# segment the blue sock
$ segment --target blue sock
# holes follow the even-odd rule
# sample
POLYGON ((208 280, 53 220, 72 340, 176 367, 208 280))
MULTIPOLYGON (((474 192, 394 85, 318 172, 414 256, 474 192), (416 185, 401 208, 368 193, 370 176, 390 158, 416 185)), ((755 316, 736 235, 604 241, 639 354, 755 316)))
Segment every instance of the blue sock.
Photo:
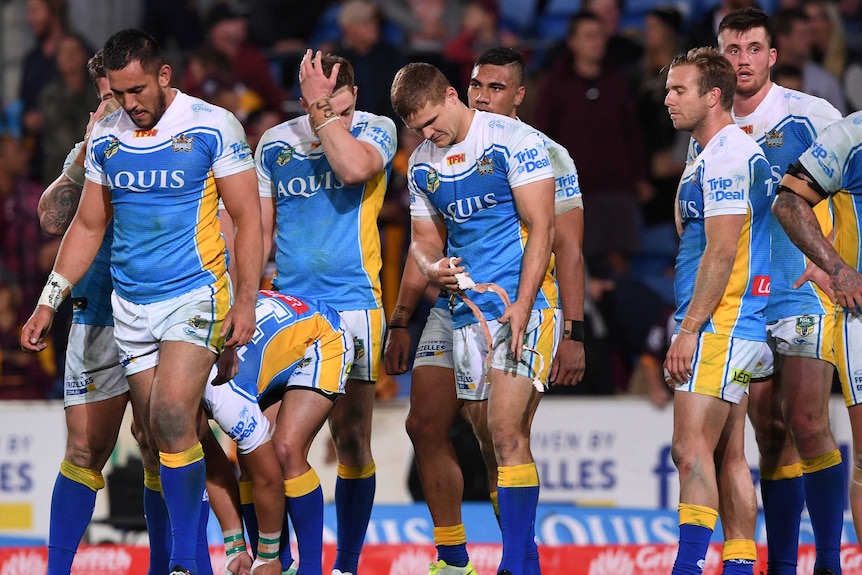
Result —
POLYGON ((371 513, 376 487, 376 469, 373 462, 365 466, 356 468, 339 465, 335 491, 337 527, 337 553, 333 568, 356 575, 360 553, 363 545, 371 513))
MULTIPOLYGON (((290 545, 290 526, 289 517, 290 507, 289 509, 290 498, 285 497, 285 514, 281 534, 280 552, 279 556, 282 567, 282 571, 288 570, 291 566, 293 562, 292 553, 290 545)), ((257 544, 255 544, 255 549, 254 554, 256 557, 257 551, 257 544)))
MULTIPOLYGON (((171 545, 170 536, 170 524, 165 504, 160 490, 155 490, 145 484, 144 491, 144 509, 149 540, 149 568, 148 575, 162 575, 169 572, 170 549, 171 545)), ((145 483, 147 480, 147 472, 145 472, 145 483)), ((159 477, 154 474, 156 482, 159 477)))
POLYGON ((796 575, 797 570, 800 518, 804 503, 803 480, 801 476, 782 479, 764 479, 761 475, 761 488, 768 545, 768 570, 771 575, 796 575))
POLYGON ((251 481, 240 481, 239 486, 241 509, 241 513, 245 526, 245 531, 251 547, 252 557, 257 557, 257 550, 259 534, 259 529, 253 499, 253 487, 251 481))
POLYGON ((506 569, 514 575, 522 575, 524 571, 528 541, 532 535, 532 520, 535 515, 538 501, 539 489, 538 485, 522 487, 505 487, 499 484, 498 491, 502 537, 503 551, 499 570, 506 569))
POLYGON ((469 556, 466 547, 466 543, 455 545, 436 545, 438 560, 443 560, 448 566, 465 567, 469 561, 469 556))
POLYGON ((723 561, 722 575, 753 575, 753 569, 756 561, 739 559, 734 559, 732 560, 727 560, 723 561))
POLYGON ((214 575, 210 558, 207 531, 208 522, 210 511, 210 506, 207 492, 204 490, 201 507, 201 512, 198 527, 197 552, 197 562, 198 570, 194 575, 214 575))
POLYGON ((845 468, 837 449, 834 453, 837 457, 837 463, 811 472, 807 472, 808 461, 803 462, 803 474, 804 490, 815 538, 816 556, 814 568, 827 568, 837 574, 841 574, 840 552, 843 523, 843 505, 847 490, 845 468))
POLYGON ((443 560, 448 566, 462 567, 466 566, 469 561, 469 556, 466 547, 466 532, 463 524, 453 525, 455 526, 434 527, 433 534, 436 547, 438 560, 443 560))
POLYGON ((69 575, 74 558, 81 540, 92 516, 96 499, 96 491, 90 487, 67 477, 61 471, 56 478, 51 502, 48 548, 48 575, 69 575))
MULTIPOLYGON (((322 552, 323 514, 323 494, 318 479, 316 488, 300 496, 289 496, 291 518, 296 534, 301 571, 303 575, 322 575, 322 565, 321 560, 322 552)), ((310 473, 317 477, 313 470, 294 480, 306 481, 303 478, 310 473)), ((355 569, 351 573, 356 573, 355 569)))
POLYGON ((180 566, 197 575, 198 569, 196 558, 197 554, 198 526, 200 521, 202 501, 202 494, 205 488, 206 471, 201 444, 197 444, 191 448, 180 453, 160 453, 161 464, 160 473, 162 488, 171 524, 172 545, 170 567, 180 566))
POLYGON ((702 575, 701 562, 705 559, 709 543, 713 530, 699 525, 689 524, 680 524, 680 539, 677 557, 674 564, 671 575, 702 575))
POLYGON ((525 575, 541 575, 539 553, 536 541, 535 540, 535 514, 532 524, 531 534, 527 542, 527 546, 525 552, 525 575))

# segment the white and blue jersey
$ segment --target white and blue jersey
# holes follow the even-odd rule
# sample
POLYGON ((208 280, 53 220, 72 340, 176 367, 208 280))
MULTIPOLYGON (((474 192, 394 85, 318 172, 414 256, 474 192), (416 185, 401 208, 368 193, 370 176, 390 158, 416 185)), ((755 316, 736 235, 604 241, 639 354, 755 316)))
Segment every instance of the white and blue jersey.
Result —
MULTIPOLYGON (((826 126, 841 118, 841 113, 825 100, 773 84, 765 98, 753 113, 744 117, 733 116, 736 124, 753 138, 761 148, 771 168, 771 194, 775 191, 788 166, 797 160, 826 126)), ((798 289, 793 289, 793 284, 805 270, 808 260, 792 242, 774 215, 770 215, 771 265, 771 288, 766 314, 767 323, 794 316, 831 314, 834 306, 826 295, 812 282, 807 282, 798 289)), ((828 201, 817 205, 815 212, 824 235, 828 235, 832 228, 828 201)))
MULTIPOLYGON (((72 287, 71 294, 73 309, 73 323, 85 325, 104 326, 113 326, 113 318, 110 298, 113 289, 110 272, 111 247, 113 239, 113 227, 110 223, 106 230, 102 243, 92 264, 80 281, 72 287)), ((79 142, 69 153, 64 162, 64 170, 74 162, 84 142, 79 142)))
MULTIPOLYGON (((461 258, 473 280, 479 283, 495 282, 514 298, 517 293, 524 250, 528 236, 528 230, 520 218, 511 189, 555 176, 544 140, 539 133, 526 124, 508 117, 474 110, 474 117, 464 141, 445 148, 439 148, 429 141, 424 141, 414 152, 409 161, 408 186, 411 196, 411 216, 415 218, 442 218, 447 228, 447 254, 461 258)), ((536 297, 534 309, 558 307, 557 291, 550 263, 536 297)), ((487 319, 498 319, 504 312, 499 297, 492 293, 470 295, 487 319)), ((459 301, 455 306, 453 319, 455 330, 477 321, 464 303, 459 301)))
POLYGON ((716 133, 696 158, 687 165, 682 175, 678 195, 678 207, 683 225, 675 271, 676 322, 678 326, 689 308, 697 274, 706 245, 705 222, 708 217, 727 215, 745 215, 746 219, 737 244, 737 252, 728 283, 718 305, 704 324, 704 331, 752 341, 766 341, 764 310, 768 300, 770 264, 768 221, 771 199, 769 192, 771 181, 769 164, 757 144, 733 124, 716 133))
POLYGON ((340 181, 331 167, 318 138, 311 128, 308 115, 292 119, 266 131, 258 146, 255 160, 261 197, 275 197, 276 223, 276 270, 272 283, 277 289, 320 298, 339 311, 376 309, 382 307, 381 285, 379 277, 382 261, 377 219, 383 203, 392 162, 397 148, 396 127, 389 118, 356 110, 350 132, 358 141, 372 144, 383 160, 383 169, 368 181, 350 187, 340 181))
POLYGON ((253 160, 242 126, 230 112, 177 91, 174 99, 156 125, 148 130, 139 129, 122 109, 100 120, 93 129, 87 155, 86 178, 107 187, 111 193, 114 216, 114 237, 111 268, 115 292, 124 299, 137 304, 147 304, 167 300, 203 286, 212 285, 226 274, 225 246, 218 219, 218 194, 214 180, 253 168, 253 160))

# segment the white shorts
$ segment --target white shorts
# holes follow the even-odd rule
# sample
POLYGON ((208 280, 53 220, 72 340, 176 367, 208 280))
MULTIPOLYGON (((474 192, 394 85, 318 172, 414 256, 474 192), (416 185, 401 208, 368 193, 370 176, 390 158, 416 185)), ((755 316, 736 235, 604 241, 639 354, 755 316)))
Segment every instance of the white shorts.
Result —
POLYGON ((205 389, 203 401, 205 408, 226 434, 236 442, 239 453, 248 454, 271 439, 272 435, 271 427, 268 420, 264 417, 256 397, 251 398, 241 390, 231 381, 219 386, 207 385, 205 389))
POLYGON ((210 350, 217 355, 221 353, 225 340, 220 335, 224 319, 232 301, 229 278, 225 275, 214 285, 201 287, 174 298, 149 304, 135 304, 120 297, 114 292, 111 297, 115 325, 114 334, 121 353, 120 357, 127 376, 136 374, 159 364, 159 346, 162 341, 177 341, 190 343, 210 350))
POLYGON ((452 317, 448 310, 432 307, 419 340, 413 364, 413 368, 425 366, 435 366, 454 370, 453 351, 453 324, 452 317))
POLYGON ((121 395, 130 390, 120 360, 120 352, 115 339, 113 326, 96 326, 73 323, 70 329, 65 359, 64 403, 65 407, 100 402, 121 395))
POLYGON ((836 313, 835 335, 834 344, 835 364, 841 384, 846 406, 850 407, 862 403, 862 318, 840 310, 836 313))
POLYGON ((778 354, 786 356, 814 358, 834 364, 835 360, 833 348, 835 325, 835 315, 801 315, 783 319, 767 324, 767 332, 770 345, 778 354))
MULTIPOLYGON (((534 349, 537 353, 524 350, 520 362, 516 362, 509 350, 511 339, 511 326, 491 319, 487 322, 493 342, 491 368, 537 380, 546 388, 552 360, 562 335, 563 320, 561 309, 532 310, 524 338, 525 347, 534 349)), ((481 324, 471 324, 454 330, 453 349, 457 395, 459 399, 478 401, 487 400, 489 379, 485 369, 489 346, 481 324)))
MULTIPOLYGON (((693 376, 689 381, 675 386, 676 391, 691 392, 718 398, 738 405, 748 391, 748 387, 752 380, 769 377, 773 370, 773 354, 766 342, 757 342, 718 334, 702 332, 699 336, 692 363, 693 376)), ((665 379, 670 377, 665 369, 665 379)))
POLYGON ((338 311, 344 325, 349 333, 353 335, 354 353, 353 364, 348 377, 353 380, 376 382, 378 378, 382 359, 384 336, 384 312, 382 308, 378 309, 338 311))

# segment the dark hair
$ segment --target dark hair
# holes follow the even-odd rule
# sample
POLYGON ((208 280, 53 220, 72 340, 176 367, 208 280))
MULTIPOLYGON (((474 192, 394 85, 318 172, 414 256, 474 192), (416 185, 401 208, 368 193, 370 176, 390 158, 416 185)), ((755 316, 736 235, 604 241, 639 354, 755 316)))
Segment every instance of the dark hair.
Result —
POLYGON ((439 104, 445 100, 447 90, 451 85, 443 73, 433 65, 422 62, 414 62, 403 67, 396 73, 391 87, 390 96, 393 109, 404 121, 420 110, 427 104, 439 104))
POLYGON ((332 92, 334 92, 346 86, 352 90, 355 85, 355 80, 353 67, 349 61, 343 57, 331 54, 327 54, 322 56, 321 60, 322 70, 328 78, 335 64, 340 64, 339 72, 337 76, 335 85, 332 92))
POLYGON ((105 78, 106 74, 103 59, 103 55, 102 50, 98 50, 87 62, 87 68, 90 79, 94 86, 96 86, 97 82, 100 78, 105 78))
POLYGON ((718 30, 718 37, 720 38, 723 31, 728 30, 740 33, 747 32, 756 28, 763 28, 767 38, 768 47, 771 47, 772 41, 772 32, 768 15, 762 9, 755 7, 747 7, 740 9, 734 10, 729 13, 721 20, 718 30))
POLYGON ((518 85, 523 85, 524 70, 526 65, 524 56, 519 50, 508 47, 494 47, 486 50, 477 57, 474 63, 474 67, 483 65, 510 66, 514 68, 518 85))
POLYGON ((676 56, 671 63, 670 68, 685 65, 695 66, 698 72, 698 92, 701 97, 714 88, 718 88, 721 93, 720 102, 723 109, 731 111, 737 81, 735 72, 732 65, 717 49, 710 47, 691 48, 687 53, 676 56))
POLYGON ((808 18, 806 14, 802 9, 792 8, 782 8, 773 15, 771 22, 771 31, 775 36, 782 35, 787 35, 791 33, 795 23, 800 22, 807 22, 808 18))
POLYGON ((126 29, 112 35, 106 42, 102 50, 103 56, 103 64, 106 71, 114 71, 123 69, 134 61, 138 61, 142 69, 148 73, 157 74, 164 63, 163 56, 156 40, 144 31, 137 29, 126 29))
POLYGON ((573 36, 577 31, 577 29, 581 23, 590 21, 595 22, 601 25, 601 21, 595 13, 583 10, 575 14, 570 20, 568 26, 567 37, 573 36))

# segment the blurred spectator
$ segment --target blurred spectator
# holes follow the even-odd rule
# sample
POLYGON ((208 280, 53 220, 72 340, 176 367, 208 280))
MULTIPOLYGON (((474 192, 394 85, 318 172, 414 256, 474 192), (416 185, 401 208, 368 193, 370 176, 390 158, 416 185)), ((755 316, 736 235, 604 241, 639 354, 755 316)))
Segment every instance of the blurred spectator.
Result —
POLYGON ((52 181, 56 177, 58 166, 62 166, 69 151, 81 138, 85 131, 90 112, 94 110, 99 102, 94 98, 86 66, 91 53, 84 39, 80 35, 69 33, 60 40, 56 60, 58 73, 57 77, 45 86, 40 95, 38 108, 44 120, 45 132, 47 136, 43 141, 43 163, 41 167, 41 180, 46 183, 52 181))
POLYGON ((827 0, 806 0, 802 7, 809 20, 812 45, 812 59, 823 67, 839 80, 848 106, 848 112, 862 109, 862 60, 860 54, 848 47, 840 13, 836 4, 827 0))
POLYGON ((370 0, 347 0, 341 7, 338 20, 342 32, 341 45, 333 52, 345 58, 353 65, 357 90, 356 109, 392 118, 398 126, 401 122, 392 109, 389 95, 391 84, 396 72, 404 63, 400 50, 385 42, 381 36, 381 23, 380 14, 375 4, 370 0))
POLYGON ((771 18, 771 25, 773 29, 773 45, 777 50, 777 65, 788 64, 795 66, 802 70, 803 80, 803 92, 826 99, 844 115, 848 111, 839 81, 825 69, 811 59, 811 38, 809 21, 805 13, 800 9, 784 8, 777 11, 771 18))
POLYGON ((287 2, 283 0, 251 0, 248 4, 248 40, 262 50, 269 51, 274 59, 278 71, 275 75, 276 81, 280 83, 286 92, 290 92, 297 80, 299 64, 305 51, 311 44, 311 40, 320 19, 333 3, 333 0, 319 0, 304 2, 287 2))
POLYGON ((0 269, 0 400, 47 399, 53 380, 53 359, 49 347, 48 353, 32 354, 21 350, 19 339, 20 330, 23 324, 20 320, 19 310, 22 306, 20 290, 9 273, 0 269))
POLYGON ((789 64, 774 65, 771 71, 771 78, 773 82, 783 87, 794 90, 802 91, 802 72, 799 67, 789 64))
POLYGON ((686 150, 688 139, 675 129, 665 106, 667 68, 672 60, 679 52, 679 38, 682 22, 682 15, 675 8, 657 8, 650 11, 644 19, 644 54, 640 64, 640 80, 637 96, 637 112, 642 127, 649 164, 650 181, 654 190, 654 197, 644 204, 644 224, 648 226, 673 222, 673 204, 680 176, 684 170, 686 150))
POLYGON ((228 66, 219 70, 219 81, 223 81, 232 86, 238 97, 238 117, 242 122, 253 112, 263 110, 281 114, 283 93, 272 77, 267 60, 259 49, 247 43, 247 23, 244 14, 230 4, 220 3, 212 7, 207 17, 207 42, 195 54, 203 61, 199 67, 196 63, 188 67, 182 79, 182 90, 191 95, 204 98, 203 83, 211 77, 208 73, 200 77, 201 68, 207 71, 216 59, 216 54, 206 52, 211 49, 223 58, 222 62, 227 62, 228 66))
POLYGON ((519 39, 511 32, 499 27, 499 10, 496 0, 471 0, 465 5, 462 15, 460 30, 457 36, 446 44, 443 51, 444 57, 459 68, 457 89, 459 93, 464 93, 469 83, 474 62, 479 55, 487 48, 498 46, 508 46, 513 47, 519 45, 519 39))
POLYGON ((848 46, 858 53, 862 53, 862 0, 838 0, 837 4, 846 33, 848 46))
POLYGON ((457 35, 460 27, 462 7, 460 0, 377 0, 384 18, 400 26, 406 37, 406 44, 412 52, 422 52, 441 51, 446 42, 457 35))
POLYGON ((188 52, 203 43, 205 35, 203 24, 201 19, 197 0, 144 0, 142 28, 152 35, 160 46, 164 49, 169 50, 174 47, 184 52, 188 52))
POLYGON ((584 255, 594 275, 604 277, 627 273, 629 256, 638 249, 638 229, 640 222, 640 201, 647 201, 652 194, 648 179, 647 162, 643 140, 635 111, 634 99, 621 72, 604 61, 607 37, 598 18, 591 13, 581 12, 572 19, 567 43, 568 51, 540 81, 534 120, 534 126, 568 149, 578 168, 586 213, 590 214, 584 229, 584 255))
POLYGON ((686 45, 682 47, 685 50, 696 47, 709 46, 717 47, 717 35, 718 27, 722 19, 730 12, 734 10, 758 5, 754 0, 722 0, 703 15, 690 26, 686 45))
POLYGON ((44 119, 39 109, 39 97, 42 90, 57 74, 56 57, 60 42, 66 31, 66 0, 27 0, 26 16, 28 24, 37 43, 25 56, 22 66, 20 86, 20 96, 22 103, 22 121, 25 143, 35 152, 31 155, 30 173, 37 177, 41 175, 42 157, 42 132, 44 119))
POLYGON ((621 13, 621 0, 583 0, 582 10, 594 13, 599 18, 603 29, 608 38, 605 58, 624 72, 634 92, 641 81, 638 72, 638 64, 643 54, 644 49, 639 43, 626 35, 619 29, 621 13))

